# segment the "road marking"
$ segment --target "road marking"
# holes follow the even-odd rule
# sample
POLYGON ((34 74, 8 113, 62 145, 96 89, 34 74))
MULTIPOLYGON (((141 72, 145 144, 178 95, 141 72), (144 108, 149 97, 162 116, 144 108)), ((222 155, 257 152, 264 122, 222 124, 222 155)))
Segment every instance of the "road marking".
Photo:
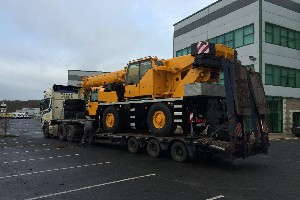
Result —
MULTIPOLYGON (((30 151, 26 150, 27 151, 24 151, 24 153, 35 152, 43 151, 58 150, 62 150, 59 148, 56 148, 52 149, 38 149, 30 151)), ((23 153, 23 152, 12 152, 10 153, 1 153, 4 155, 12 154, 16 154, 23 153)))
MULTIPOLYGON (((0 179, 10 178, 15 177, 21 176, 32 175, 40 173, 50 172, 62 170, 73 169, 80 167, 82 166, 71 167, 73 166, 69 167, 59 168, 54 169, 50 169, 38 171, 31 172, 19 174, 11 175, 4 176, 0 177, 0 179)), ((101 163, 97 163, 97 165, 110 164, 113 162, 103 162, 101 163)), ((88 164, 90 165, 86 165, 90 167, 91 166, 95 166, 91 164, 88 164)))
POLYGON ((148 177, 155 176, 155 174, 149 174, 145 175, 134 177, 123 179, 115 181, 108 182, 95 185, 88 186, 80 188, 69 190, 68 190, 61 192, 50 194, 40 196, 27 199, 25 200, 30 200, 41 199, 56 196, 69 193, 80 191, 93 188, 98 187, 109 185, 125 182, 148 177))
POLYGON ((36 159, 32 158, 26 160, 22 159, 24 160, 9 161, 6 161, 2 163, 4 164, 11 164, 21 162, 31 161, 42 160, 48 159, 59 158, 68 157, 75 156, 79 156, 79 154, 73 154, 75 155, 66 154, 68 155, 59 156, 51 157, 53 156, 48 157, 34 158, 36 159))
POLYGON ((205 199, 208 200, 214 200, 226 197, 222 195, 218 195, 220 196, 216 196, 211 198, 205 199))

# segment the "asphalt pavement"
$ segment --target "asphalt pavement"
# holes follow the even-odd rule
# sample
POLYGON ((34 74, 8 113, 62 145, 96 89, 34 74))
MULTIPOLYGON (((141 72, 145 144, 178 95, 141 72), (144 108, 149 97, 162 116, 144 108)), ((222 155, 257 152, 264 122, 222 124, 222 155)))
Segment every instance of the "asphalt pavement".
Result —
POLYGON ((213 160, 196 160, 185 163, 177 163, 166 155, 159 158, 151 158, 146 153, 130 154, 126 149, 116 146, 96 144, 83 149, 78 143, 72 143, 51 138, 44 138, 40 130, 40 124, 38 120, 22 119, 12 121, 13 126, 8 133, 20 135, 20 137, 10 138, 0 138, 0 187, 1 193, 0 198, 5 200, 14 199, 125 199, 196 199, 200 200, 229 199, 300 199, 300 142, 299 138, 272 140, 269 153, 233 161, 213 160))

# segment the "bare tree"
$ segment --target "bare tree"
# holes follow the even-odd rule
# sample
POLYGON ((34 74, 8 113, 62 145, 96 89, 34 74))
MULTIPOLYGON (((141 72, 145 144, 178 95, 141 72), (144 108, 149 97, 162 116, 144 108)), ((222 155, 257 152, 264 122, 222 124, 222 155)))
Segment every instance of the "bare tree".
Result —
POLYGON ((11 126, 10 119, 7 115, 6 112, 4 115, 0 116, 0 127, 4 132, 6 136, 7 132, 11 126))

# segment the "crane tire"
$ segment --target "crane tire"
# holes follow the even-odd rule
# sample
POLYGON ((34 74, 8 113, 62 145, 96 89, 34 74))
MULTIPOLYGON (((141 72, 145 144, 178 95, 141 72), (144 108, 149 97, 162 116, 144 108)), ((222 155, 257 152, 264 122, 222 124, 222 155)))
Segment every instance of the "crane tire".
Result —
POLYGON ((170 135, 174 133, 176 127, 173 121, 173 117, 170 109, 166 104, 162 103, 156 103, 151 106, 151 107, 148 113, 147 121, 148 127, 150 131, 154 136, 161 137, 170 135))
POLYGON ((102 119, 102 123, 104 132, 109 133, 116 133, 119 129, 119 114, 117 109, 113 106, 108 106, 104 111, 102 119))

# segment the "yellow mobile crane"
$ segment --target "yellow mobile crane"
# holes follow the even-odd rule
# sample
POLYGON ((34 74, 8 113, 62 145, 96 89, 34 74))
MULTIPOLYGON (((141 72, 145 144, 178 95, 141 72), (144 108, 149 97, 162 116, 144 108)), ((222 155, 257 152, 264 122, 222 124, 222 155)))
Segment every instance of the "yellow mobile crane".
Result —
MULTIPOLYGON (((198 154, 233 159, 250 156, 261 153, 267 153, 269 144, 268 135, 269 130, 265 121, 265 116, 269 111, 260 74, 256 72, 248 70, 237 61, 237 52, 233 49, 224 45, 200 42, 191 45, 192 53, 188 55, 164 60, 156 57, 146 57, 141 59, 130 61, 124 69, 119 71, 86 78, 83 83, 83 88, 85 92, 90 94, 91 98, 88 104, 89 114, 99 120, 100 127, 104 132, 96 134, 96 141, 122 145, 126 144, 130 153, 136 153, 145 148, 151 157, 158 157, 162 151, 169 151, 174 160, 181 162, 198 154), (246 131, 245 118, 250 116, 251 122, 251 131, 246 131), (219 84, 220 72, 224 73, 224 86, 219 84), (183 131, 179 131, 180 126, 183 131)), ((44 135, 49 137, 49 132, 58 129, 58 136, 65 134, 59 134, 66 127, 66 138, 70 141, 74 139, 74 135, 80 135, 80 128, 82 134, 82 127, 76 119, 53 119, 51 120, 42 120, 44 135)), ((71 98, 71 94, 76 92, 78 88, 70 88, 66 86, 54 86, 53 91, 49 96, 57 95, 65 98, 71 98)), ((49 116, 51 112, 55 113, 55 101, 51 100, 44 109, 45 117, 49 116)), ((77 101, 67 101, 63 105, 67 105, 77 101)), ((74 113, 71 117, 76 118, 74 113)))
POLYGON ((83 89, 83 93, 88 105, 87 111, 89 115, 89 116, 94 117, 96 116, 96 111, 98 107, 99 102, 116 102, 120 99, 117 98, 116 89, 118 92, 120 88, 125 82, 126 69, 123 70, 115 71, 116 72, 105 73, 97 75, 86 77, 83 78, 83 81, 81 85, 83 89), (108 87, 113 87, 115 91, 113 91, 108 87), (102 94, 105 92, 105 95, 102 94))

